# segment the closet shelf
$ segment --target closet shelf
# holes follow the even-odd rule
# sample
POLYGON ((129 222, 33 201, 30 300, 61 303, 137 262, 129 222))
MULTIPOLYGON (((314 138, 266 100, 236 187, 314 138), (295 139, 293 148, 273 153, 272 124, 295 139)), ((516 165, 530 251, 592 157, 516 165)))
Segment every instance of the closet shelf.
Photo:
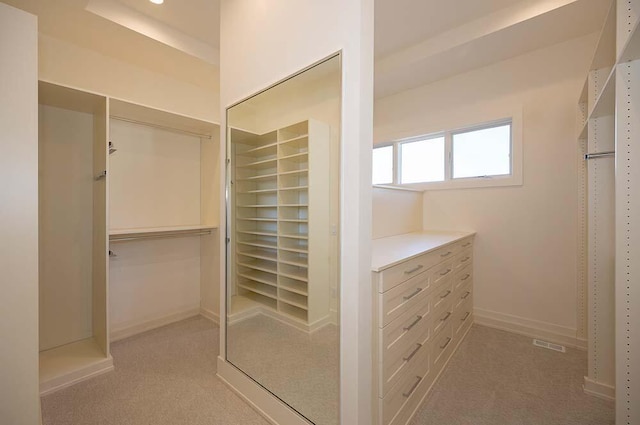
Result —
POLYGON ((278 300, 279 302, 283 302, 290 305, 306 311, 308 309, 307 305, 306 305, 280 297, 278 300))
POLYGON ((274 167, 277 162, 277 159, 273 158, 271 159, 267 159, 253 162, 235 166, 238 168, 249 168, 254 169, 267 168, 274 167))
POLYGON ((257 271, 251 271, 247 272, 242 272, 238 273, 238 276, 246 278, 257 282, 276 287, 277 286, 276 282, 276 278, 274 274, 257 271))
POLYGON ((238 208, 277 208, 277 205, 255 204, 251 205, 237 205, 238 208))
POLYGON ((278 173, 270 173, 272 174, 268 174, 255 176, 244 178, 239 178, 235 180, 239 181, 253 181, 257 180, 273 178, 277 177, 278 173))
POLYGON ((308 235, 304 234, 284 234, 282 233, 278 235, 281 237, 292 239, 304 240, 308 240, 308 235))
POLYGON ((239 287, 256 293, 276 300, 277 298, 277 289, 274 287, 265 285, 258 283, 244 282, 246 283, 238 283, 239 287))
POLYGON ((280 204, 280 207, 308 207, 308 204, 304 204, 303 203, 299 204, 280 204))
POLYGON ((301 170, 297 170, 280 172, 279 175, 288 175, 303 174, 308 172, 310 170, 306 169, 299 169, 301 170))
POLYGON ((294 142, 302 140, 308 138, 308 134, 306 134, 304 135, 296 136, 296 137, 285 140, 278 142, 281 144, 285 144, 294 142))
POLYGON ((308 281, 307 277, 300 274, 289 273, 279 272, 279 275, 285 277, 303 282, 308 282, 308 281))
POLYGON ((271 244, 261 241, 239 241, 236 243, 243 245, 244 245, 261 248, 272 249, 277 249, 277 247, 275 243, 271 244))
POLYGON ((277 248, 280 250, 291 252, 304 254, 308 254, 308 250, 307 249, 293 248, 292 248, 280 246, 277 248))
POLYGON ((308 186, 304 186, 286 187, 280 188, 280 191, 292 191, 307 190, 308 188, 308 186))
POLYGON ((281 160, 296 159, 294 158, 304 157, 308 157, 308 152, 302 152, 294 154, 293 154, 280 157, 279 159, 281 160))
POLYGON ((265 145, 249 149, 238 153, 238 155, 242 156, 251 153, 259 152, 259 151, 271 148, 277 146, 278 142, 275 142, 265 145))
POLYGON ((258 194, 275 193, 279 190, 277 189, 261 189, 259 190, 237 191, 238 194, 258 194))
POLYGON ((253 235, 262 236, 269 236, 276 237, 278 233, 274 232, 269 232, 249 231, 238 231, 238 233, 243 234, 253 235))
POLYGON ((237 220, 247 221, 266 222, 275 222, 279 220, 276 218, 272 218, 254 217, 255 218, 247 217, 249 218, 238 217, 237 220))
MULTIPOLYGON (((277 262, 277 255, 275 252, 271 253, 267 253, 260 251, 255 250, 253 251, 240 251, 240 250, 236 252, 240 255, 253 258, 260 260, 265 260, 271 262, 277 262)), ((274 263, 273 267, 274 271, 277 266, 274 263)), ((268 267, 267 270, 270 271, 271 267, 268 267)))
POLYGON ((271 273, 277 273, 277 268, 276 264, 269 260, 268 261, 264 260, 254 260, 256 261, 244 262, 240 262, 236 263, 241 266, 264 272, 271 273))
POLYGON ((308 291, 304 290, 297 289, 292 287, 281 284, 279 285, 279 289, 284 290, 297 294, 304 296, 308 296, 308 291))
POLYGON ((284 260, 279 260, 279 263, 293 266, 298 267, 304 268, 308 268, 308 264, 307 263, 299 262, 284 260))
POLYGON ((175 226, 148 228, 111 229, 109 231, 109 239, 111 242, 135 240, 135 239, 156 238, 165 238, 187 236, 198 236, 211 234, 212 230, 217 229, 217 226, 211 225, 193 225, 189 226, 175 226))
POLYGON ((597 98, 589 115, 589 119, 610 115, 614 115, 615 105, 615 96, 616 74, 616 68, 614 67, 609 74, 602 89, 597 98))
POLYGON ((280 219, 278 220, 282 222, 295 223, 306 223, 309 221, 306 219, 280 219))

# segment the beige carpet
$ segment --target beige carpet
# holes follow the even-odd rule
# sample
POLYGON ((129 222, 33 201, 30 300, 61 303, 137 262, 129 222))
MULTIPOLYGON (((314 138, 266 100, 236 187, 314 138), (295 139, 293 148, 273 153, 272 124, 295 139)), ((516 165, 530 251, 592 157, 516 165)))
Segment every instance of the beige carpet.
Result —
MULTIPOLYGON (((215 377, 218 348, 218 328, 204 318, 193 318, 115 343, 112 347, 116 371, 79 384, 42 398, 43 425, 268 425, 265 421, 215 377)), ((474 326, 411 425, 603 425, 614 424, 613 404, 585 395, 581 387, 586 368, 586 353, 575 349, 563 354, 532 346, 531 339, 479 326, 474 326)))
POLYGON ((227 355, 229 361, 290 405, 316 425, 339 425, 339 335, 337 326, 327 325, 312 333, 303 332, 272 318, 262 315, 258 315, 230 326, 227 335, 228 346, 227 355))
POLYGON ((266 421, 230 390, 215 376, 219 342, 218 328, 212 322, 200 317, 183 321, 112 344, 112 353, 116 367, 115 371, 52 394, 42 399, 43 425, 268 425, 266 421))
POLYGON ((585 395, 582 389, 583 378, 586 373, 587 355, 585 351, 570 349, 565 354, 533 346, 530 338, 475 325, 457 351, 426 402, 415 416, 410 425, 606 425, 615 423, 613 403, 585 395))

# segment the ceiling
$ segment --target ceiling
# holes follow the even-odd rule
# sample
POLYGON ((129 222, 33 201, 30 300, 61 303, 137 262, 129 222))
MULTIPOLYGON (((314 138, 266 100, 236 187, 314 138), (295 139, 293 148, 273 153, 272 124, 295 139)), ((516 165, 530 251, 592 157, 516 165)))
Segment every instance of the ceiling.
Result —
MULTIPOLYGON (((376 97, 383 97, 461 73, 599 30, 604 20, 609 1, 599 0, 375 0, 375 83, 376 97)), ((155 5, 145 0, 15 0, 0 0, 39 15, 40 32, 140 66, 159 69, 163 72, 196 83, 219 66, 219 0, 165 0, 164 5, 155 5)))

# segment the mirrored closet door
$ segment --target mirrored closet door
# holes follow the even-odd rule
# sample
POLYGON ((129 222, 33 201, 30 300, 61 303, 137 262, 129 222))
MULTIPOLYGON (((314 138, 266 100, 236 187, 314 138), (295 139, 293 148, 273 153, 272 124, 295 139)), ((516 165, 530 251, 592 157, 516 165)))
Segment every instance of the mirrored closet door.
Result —
POLYGON ((340 56, 334 56, 228 109, 227 114, 227 135, 229 162, 227 188, 228 197, 227 298, 227 360, 314 424, 338 424, 339 383, 339 192, 340 107, 341 99, 340 56))

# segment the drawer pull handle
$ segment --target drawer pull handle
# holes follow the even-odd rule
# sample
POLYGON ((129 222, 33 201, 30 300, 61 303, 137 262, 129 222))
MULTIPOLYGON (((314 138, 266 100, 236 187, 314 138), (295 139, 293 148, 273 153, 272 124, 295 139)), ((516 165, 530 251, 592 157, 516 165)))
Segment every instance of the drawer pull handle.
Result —
POLYGON ((464 244, 463 243, 462 247, 465 248, 471 245, 471 242, 468 242, 464 244))
POLYGON ((420 264, 421 265, 419 265, 412 269, 404 271, 405 274, 411 274, 423 268, 424 266, 420 264))
POLYGON ((418 315, 416 320, 412 322, 409 326, 402 328, 406 331, 408 331, 412 329, 416 324, 422 320, 423 316, 418 315))
POLYGON ((462 297, 461 295, 461 299, 465 299, 470 295, 470 291, 467 291, 462 297))
POLYGON ((409 295, 403 297, 404 300, 406 301, 412 298, 422 291, 422 288, 417 288, 414 292, 409 295))
POLYGON ((451 294, 451 290, 447 290, 445 294, 440 296, 441 299, 443 299, 447 297, 451 294))
POLYGON ((407 362, 411 360, 414 356, 420 349, 422 346, 423 345, 418 343, 417 346, 411 353, 408 357, 404 357, 403 360, 407 362))
POLYGON ((466 257, 460 261, 462 262, 460 263, 463 263, 469 260, 471 257, 468 256, 466 257))
POLYGON ((447 269, 447 270, 441 273, 440 272, 440 276, 444 276, 451 272, 451 269, 447 269))
POLYGON ((440 346, 440 349, 444 349, 448 346, 452 339, 451 337, 448 337, 447 340, 444 345, 440 346))
POLYGON ((406 399, 407 398, 411 396, 411 395, 415 390, 421 381, 422 381, 423 377, 416 376, 417 380, 407 393, 403 393, 403 395, 406 399))
POLYGON ((441 253, 441 257, 446 257, 450 255, 451 254, 453 253, 450 251, 447 252, 442 254, 441 253))
POLYGON ((466 312, 466 313, 462 319, 461 317, 461 321, 464 321, 469 317, 470 313, 471 312, 466 312))
POLYGON ((470 276, 470 274, 467 274, 462 278, 459 280, 463 281, 467 280, 470 276))
POLYGON ((439 320, 442 322, 446 321, 451 315, 452 314, 451 312, 447 312, 445 316, 439 320))

